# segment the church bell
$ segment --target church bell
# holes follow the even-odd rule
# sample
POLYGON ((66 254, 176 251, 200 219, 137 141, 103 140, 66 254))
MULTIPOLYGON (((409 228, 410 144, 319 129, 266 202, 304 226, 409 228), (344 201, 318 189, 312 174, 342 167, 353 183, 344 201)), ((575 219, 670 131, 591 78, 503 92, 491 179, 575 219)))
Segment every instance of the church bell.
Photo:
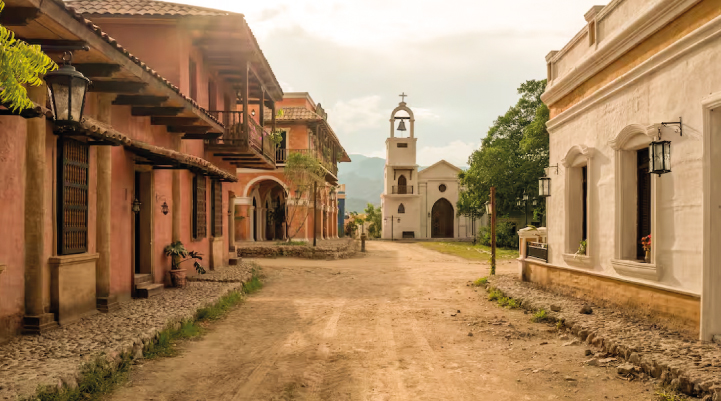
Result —
POLYGON ((400 120, 400 122, 397 129, 399 131, 405 131, 407 130, 405 125, 404 120, 400 120))

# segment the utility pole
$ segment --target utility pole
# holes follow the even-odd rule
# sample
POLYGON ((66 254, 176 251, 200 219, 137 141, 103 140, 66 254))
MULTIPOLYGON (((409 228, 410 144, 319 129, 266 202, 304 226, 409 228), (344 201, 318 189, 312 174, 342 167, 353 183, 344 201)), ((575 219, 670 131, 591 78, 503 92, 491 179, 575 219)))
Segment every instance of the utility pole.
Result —
POLYGON ((317 210, 316 212, 317 204, 317 182, 314 181, 313 186, 313 195, 314 205, 313 209, 314 215, 313 221, 314 219, 313 234, 313 246, 315 247, 317 243, 317 210))
POLYGON ((496 212, 495 191, 495 187, 491 187, 490 191, 491 203, 491 271, 490 275, 495 275, 496 269, 496 212))

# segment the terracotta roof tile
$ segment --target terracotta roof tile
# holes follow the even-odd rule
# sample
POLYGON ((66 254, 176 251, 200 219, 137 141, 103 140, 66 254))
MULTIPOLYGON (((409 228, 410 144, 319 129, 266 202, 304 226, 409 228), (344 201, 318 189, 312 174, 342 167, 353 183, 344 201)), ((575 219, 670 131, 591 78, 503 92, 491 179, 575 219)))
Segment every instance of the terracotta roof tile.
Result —
POLYGON ((123 47, 114 39, 104 32, 96 25, 91 21, 83 17, 81 13, 74 8, 68 6, 60 0, 59 4, 67 10, 69 14, 92 31, 98 36, 122 53, 132 61, 160 81, 187 101, 195 108, 212 120, 222 126, 223 124, 206 110, 198 105, 196 101, 182 93, 178 87, 174 85, 140 60, 123 47))
POLYGON ((222 16, 234 14, 226 11, 196 6, 152 0, 72 0, 66 2, 78 11, 85 14, 114 15, 142 15, 185 16, 222 16))

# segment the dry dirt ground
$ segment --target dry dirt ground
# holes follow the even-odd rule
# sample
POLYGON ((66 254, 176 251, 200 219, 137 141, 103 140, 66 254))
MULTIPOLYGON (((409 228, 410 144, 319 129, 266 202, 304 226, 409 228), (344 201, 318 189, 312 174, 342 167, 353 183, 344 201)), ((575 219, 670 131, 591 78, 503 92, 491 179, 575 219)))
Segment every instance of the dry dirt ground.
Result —
MULTIPOLYGON (((201 340, 183 343, 180 356, 144 362, 133 370, 130 381, 110 399, 119 400, 499 400, 652 400, 655 389, 648 384, 618 379, 614 368, 583 366, 585 346, 565 346, 549 325, 530 323, 530 315, 518 310, 505 310, 486 300, 486 292, 466 285, 468 281, 487 275, 487 265, 427 250, 416 244, 370 242, 366 256, 348 260, 324 261, 281 259, 259 260, 267 276, 266 287, 215 325, 201 340)), ((515 261, 506 261, 500 268, 501 273, 514 273, 515 261)))

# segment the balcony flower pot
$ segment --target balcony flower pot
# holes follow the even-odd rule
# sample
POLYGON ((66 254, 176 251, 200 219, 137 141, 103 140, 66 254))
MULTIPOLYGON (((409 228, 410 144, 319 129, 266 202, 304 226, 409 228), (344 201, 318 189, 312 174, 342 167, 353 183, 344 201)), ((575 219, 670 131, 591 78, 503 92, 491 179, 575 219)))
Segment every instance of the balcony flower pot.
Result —
POLYGON ((202 259, 202 255, 196 251, 188 251, 180 241, 176 241, 165 247, 164 250, 165 255, 171 257, 172 263, 172 267, 170 272, 171 276, 171 281, 174 287, 183 288, 186 284, 186 270, 180 268, 180 264, 192 260, 194 261, 194 266, 199 274, 205 274, 206 272, 202 265, 198 262, 202 259))

